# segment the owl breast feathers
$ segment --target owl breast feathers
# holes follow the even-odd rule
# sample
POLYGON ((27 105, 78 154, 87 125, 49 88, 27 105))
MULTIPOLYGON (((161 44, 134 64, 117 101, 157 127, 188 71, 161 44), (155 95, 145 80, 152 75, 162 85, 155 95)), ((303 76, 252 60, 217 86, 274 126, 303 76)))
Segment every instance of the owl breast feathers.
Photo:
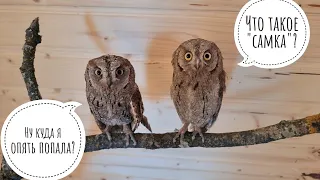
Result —
POLYGON ((146 117, 143 115, 144 111, 143 103, 139 89, 135 81, 135 71, 130 61, 122 57, 114 55, 105 55, 94 59, 93 59, 88 62, 85 73, 86 91, 87 100, 91 111, 99 128, 108 135, 108 139, 111 140, 111 136, 110 131, 112 126, 123 126, 123 131, 135 142, 132 134, 141 123, 148 129, 151 131, 151 128, 146 117))
POLYGON ((190 124, 194 129, 192 140, 198 132, 201 137, 204 142, 204 139, 202 133, 207 131, 213 124, 217 118, 222 104, 223 94, 226 90, 225 79, 226 74, 223 68, 223 58, 221 52, 214 42, 213 42, 198 38, 196 39, 192 39, 184 42, 177 48, 173 54, 172 62, 173 70, 173 79, 171 87, 171 97, 178 114, 183 124, 183 126, 177 134, 176 139, 180 134, 180 141, 183 142, 183 135, 187 130, 190 124))

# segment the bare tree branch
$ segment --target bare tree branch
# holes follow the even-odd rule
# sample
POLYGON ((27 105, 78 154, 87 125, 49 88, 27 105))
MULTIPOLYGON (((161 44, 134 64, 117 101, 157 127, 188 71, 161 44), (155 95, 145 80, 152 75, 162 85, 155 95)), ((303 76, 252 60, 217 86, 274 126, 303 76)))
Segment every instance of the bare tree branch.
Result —
MULTIPOLYGON (((31 101, 34 100, 42 99, 40 92, 38 88, 37 79, 36 81, 34 63, 36 47, 40 42, 41 44, 41 37, 39 34, 40 31, 39 26, 39 19, 37 16, 32 22, 29 27, 25 30, 25 43, 23 46, 23 59, 22 64, 20 68, 20 71, 25 82, 29 98, 31 101)), ((14 172, 9 166, 5 160, 5 159, 2 155, 2 163, 0 177, 2 176, 3 179, 8 179, 12 180, 21 179, 21 177, 14 172)))
POLYGON ((23 59, 22 64, 20 68, 20 71, 25 82, 29 98, 31 101, 36 100, 42 99, 40 92, 38 88, 38 84, 35 75, 34 61, 35 57, 36 47, 39 43, 41 43, 42 38, 38 33, 40 32, 39 25, 39 19, 37 16, 37 18, 33 20, 29 28, 26 29, 25 42, 24 46, 23 47, 23 59))
MULTIPOLYGON (((181 146, 179 142, 173 143, 173 137, 175 136, 175 132, 170 132, 162 134, 136 133, 135 136, 138 145, 134 146, 130 145, 126 147, 125 142, 125 135, 121 133, 114 133, 112 143, 108 142, 106 134, 92 135, 86 137, 86 143, 85 152, 91 152, 105 149, 118 148, 142 148, 151 149, 168 148, 191 147, 202 147, 206 148, 242 146, 266 143, 283 139, 297 137, 315 133, 320 133, 320 114, 317 114, 300 119, 288 121, 284 120, 277 124, 253 130, 225 133, 204 133, 205 141, 203 144, 200 138, 196 138, 192 143, 191 137, 191 133, 185 133, 185 141, 189 144, 187 145, 181 146)), ((29 97, 31 101, 34 100, 42 99, 41 95, 39 91, 37 81, 35 76, 34 61, 36 48, 37 44, 41 43, 41 37, 39 34, 39 20, 37 17, 31 24, 29 28, 26 31, 26 41, 23 47, 23 61, 20 70, 23 78, 25 82, 29 97)), ((21 179, 21 177, 14 173, 3 158, 1 173, 3 179, 21 179)))
MULTIPOLYGON (((176 133, 174 132, 160 134, 138 133, 134 134, 137 141, 137 146, 128 146, 131 148, 144 148, 148 149, 169 148, 192 147, 202 147, 206 148, 225 147, 245 146, 250 145, 261 144, 279 140, 288 138, 299 137, 310 134, 316 133, 320 133, 320 114, 317 114, 300 119, 287 121, 283 120, 277 124, 257 129, 239 132, 221 133, 204 133, 205 141, 203 144, 200 138, 197 138, 192 142, 191 138, 192 134, 188 132, 185 135, 185 141, 189 144, 186 146, 181 146, 179 141, 174 144, 172 140, 176 133)), ((126 148, 124 139, 125 135, 120 133, 113 137, 112 143, 108 142, 106 134, 100 134, 97 135, 86 136, 86 143, 85 152, 90 152, 104 149, 119 148, 126 148)))

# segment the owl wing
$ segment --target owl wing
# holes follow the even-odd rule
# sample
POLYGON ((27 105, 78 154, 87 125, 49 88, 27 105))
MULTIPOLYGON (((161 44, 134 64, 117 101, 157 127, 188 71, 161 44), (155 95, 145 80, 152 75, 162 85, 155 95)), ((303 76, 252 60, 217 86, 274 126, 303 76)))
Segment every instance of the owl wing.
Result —
POLYGON ((202 130, 204 132, 208 131, 212 126, 216 120, 220 111, 222 103, 223 95, 226 90, 225 80, 226 76, 226 73, 223 69, 219 76, 219 84, 220 86, 218 94, 217 103, 218 103, 216 107, 215 111, 212 117, 205 126, 202 130))
POLYGON ((173 83, 171 86, 170 91, 171 98, 175 107, 177 111, 176 111, 182 122, 185 123, 185 119, 183 117, 183 113, 181 112, 184 112, 184 105, 181 101, 180 94, 181 89, 178 87, 180 86, 182 81, 178 81, 177 83, 173 83))
POLYGON ((170 88, 170 95, 172 100, 178 116, 182 123, 187 123, 186 119, 186 111, 185 107, 186 107, 185 99, 186 97, 185 90, 182 86, 185 81, 184 78, 179 77, 177 73, 176 75, 176 72, 173 72, 173 81, 170 88))
POLYGON ((220 89, 219 96, 219 97, 217 101, 218 104, 217 105, 215 111, 213 115, 209 120, 208 122, 202 130, 204 132, 208 131, 212 126, 216 120, 220 111, 222 103, 221 104, 222 100, 222 97, 220 96, 223 96, 223 92, 222 94, 220 89))
POLYGON ((136 130, 140 123, 142 123, 151 133, 152 131, 152 130, 147 118, 143 115, 144 111, 144 107, 142 99, 141 94, 137 85, 135 85, 134 90, 134 92, 132 96, 130 104, 131 108, 131 110, 130 112, 133 118, 133 122, 131 124, 132 130, 133 132, 136 130))
POLYGON ((94 116, 94 119, 98 127, 101 131, 102 133, 103 131, 106 127, 107 126, 100 121, 95 118, 96 115, 95 114, 91 108, 90 109, 91 114, 94 116))

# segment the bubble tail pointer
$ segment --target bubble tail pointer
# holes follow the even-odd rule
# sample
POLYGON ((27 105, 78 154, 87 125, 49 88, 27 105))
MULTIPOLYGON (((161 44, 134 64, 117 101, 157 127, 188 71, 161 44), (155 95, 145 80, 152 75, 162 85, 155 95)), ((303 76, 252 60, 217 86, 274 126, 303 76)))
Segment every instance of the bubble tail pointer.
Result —
POLYGON ((252 66, 254 61, 249 59, 248 56, 245 60, 244 58, 240 63, 238 63, 239 66, 244 67, 248 67, 252 66))
POLYGON ((81 103, 74 101, 69 101, 71 102, 64 103, 64 109, 71 110, 76 108, 82 105, 81 103))

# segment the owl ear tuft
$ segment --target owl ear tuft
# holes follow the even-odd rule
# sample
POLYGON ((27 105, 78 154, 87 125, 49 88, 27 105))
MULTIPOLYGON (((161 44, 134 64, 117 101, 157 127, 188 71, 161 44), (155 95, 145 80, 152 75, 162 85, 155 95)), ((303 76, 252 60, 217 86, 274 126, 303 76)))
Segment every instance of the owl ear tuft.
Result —
POLYGON ((91 59, 90 61, 89 59, 88 66, 95 66, 95 60, 97 59, 91 59))
POLYGON ((87 67, 84 74, 85 80, 89 79, 88 78, 88 74, 89 68, 87 67))
POLYGON ((172 61, 171 62, 173 66, 176 65, 177 65, 178 61, 177 61, 179 53, 180 53, 180 48, 178 48, 173 52, 172 57, 172 61))

